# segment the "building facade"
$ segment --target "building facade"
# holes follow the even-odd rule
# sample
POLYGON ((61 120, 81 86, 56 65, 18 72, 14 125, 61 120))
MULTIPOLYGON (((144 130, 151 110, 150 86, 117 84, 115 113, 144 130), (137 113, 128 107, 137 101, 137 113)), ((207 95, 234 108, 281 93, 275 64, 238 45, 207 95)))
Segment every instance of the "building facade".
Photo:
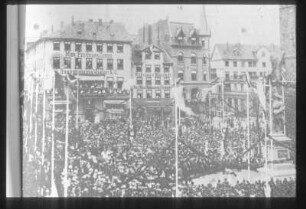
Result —
POLYGON ((122 89, 123 83, 131 78, 132 74, 131 60, 132 56, 132 41, 123 24, 111 22, 94 21, 91 19, 85 22, 81 21, 76 22, 72 19, 71 23, 65 26, 62 24, 60 30, 54 32, 42 34, 39 40, 29 46, 26 55, 26 61, 27 73, 36 72, 42 79, 50 71, 57 70, 60 74, 65 75, 68 73, 79 78, 78 93, 75 89, 75 95, 79 96, 78 101, 79 114, 80 119, 87 119, 91 121, 98 121, 104 117, 112 117, 124 111, 124 106, 129 98, 129 93, 122 89))
MULTIPOLYGON (((285 52, 285 67, 286 71, 283 73, 286 80, 290 82, 294 87, 296 80, 296 5, 283 5, 279 7, 280 29, 280 44, 281 50, 285 52)), ((285 103, 286 107, 285 111, 286 125, 286 133, 290 138, 295 139, 296 137, 296 88, 285 88, 285 103)))
POLYGON ((248 73, 251 80, 256 80, 262 78, 267 75, 271 72, 271 54, 269 50, 265 47, 248 45, 234 44, 230 44, 216 44, 212 52, 211 63, 211 72, 214 78, 219 78, 222 84, 218 86, 215 91, 211 98, 212 100, 212 106, 215 106, 217 102, 217 95, 223 91, 222 86, 224 90, 225 110, 230 111, 235 109, 239 111, 246 111, 246 100, 247 96, 246 94, 248 87, 245 74, 248 73))
POLYGON ((181 78, 182 80, 181 84, 184 86, 186 100, 190 102, 197 99, 198 92, 203 88, 207 88, 210 84, 209 58, 210 56, 210 39, 211 35, 207 23, 204 6, 203 9, 201 19, 201 27, 196 29, 192 23, 176 22, 170 21, 167 19, 159 21, 155 23, 143 26, 138 33, 138 42, 142 44, 155 44, 165 50, 171 58, 173 62, 173 79, 181 78))

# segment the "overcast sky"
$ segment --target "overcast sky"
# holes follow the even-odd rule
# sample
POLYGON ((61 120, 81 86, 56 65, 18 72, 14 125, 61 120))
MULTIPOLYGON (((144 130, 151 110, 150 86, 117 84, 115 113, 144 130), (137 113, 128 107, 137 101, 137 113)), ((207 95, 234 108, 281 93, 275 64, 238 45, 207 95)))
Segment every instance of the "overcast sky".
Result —
MULTIPOLYGON (((107 5, 109 6, 101 5, 28 5, 26 19, 26 40, 30 41, 37 38, 40 32, 46 29, 50 31, 53 24, 54 30, 59 29, 61 20, 66 24, 71 23, 71 15, 76 20, 84 20, 93 19, 97 21, 100 17, 104 21, 108 21, 112 19, 116 22, 121 22, 125 23, 127 31, 132 34, 136 34, 138 29, 145 23, 152 23, 164 18, 168 17, 170 21, 188 22, 193 23, 198 28, 200 24, 200 17, 202 6, 198 5, 107 5)), ((234 43, 241 42, 249 44, 274 44, 279 45, 279 5, 205 5, 206 11, 207 19, 212 35, 211 39, 213 44, 218 43, 234 43)))

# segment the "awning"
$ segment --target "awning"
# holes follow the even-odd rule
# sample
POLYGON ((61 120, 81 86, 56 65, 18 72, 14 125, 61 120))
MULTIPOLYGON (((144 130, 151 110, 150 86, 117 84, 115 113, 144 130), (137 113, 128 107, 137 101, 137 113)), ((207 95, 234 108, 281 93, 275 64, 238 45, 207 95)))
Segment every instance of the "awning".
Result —
POLYGON ((80 76, 80 78, 79 76, 80 80, 86 80, 84 81, 91 80, 105 80, 105 76, 80 76))
POLYGON ((104 103, 107 104, 126 104, 126 101, 124 100, 104 100, 104 103))

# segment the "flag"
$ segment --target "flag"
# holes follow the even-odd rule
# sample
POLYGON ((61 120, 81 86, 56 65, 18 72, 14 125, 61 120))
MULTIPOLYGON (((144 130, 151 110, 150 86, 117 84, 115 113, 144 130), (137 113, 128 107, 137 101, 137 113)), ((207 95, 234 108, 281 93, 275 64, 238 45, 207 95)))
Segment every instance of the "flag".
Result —
POLYGON ((122 90, 129 90, 135 85, 136 85, 135 79, 134 78, 130 78, 130 79, 125 80, 122 86, 122 90))
POLYGON ((214 84, 210 87, 209 88, 205 88, 201 89, 201 94, 198 95, 202 98, 198 98, 199 100, 204 101, 206 100, 207 94, 219 85, 220 85, 220 83, 216 83, 214 84))
POLYGON ((183 86, 177 86, 172 89, 172 90, 176 104, 176 106, 180 108, 183 111, 187 113, 185 114, 192 115, 196 115, 193 112, 191 108, 186 106, 185 101, 183 94, 183 86))
POLYGON ((69 98, 75 101, 76 101, 76 99, 73 92, 73 88, 75 87, 74 85, 78 79, 74 76, 68 73, 67 73, 66 77, 63 79, 65 80, 64 85, 65 85, 64 88, 66 96, 68 96, 69 93, 69 98))
POLYGON ((266 97, 264 91, 264 87, 262 83, 260 82, 262 81, 257 81, 256 86, 255 88, 251 83, 249 76, 249 74, 247 73, 245 73, 246 77, 246 81, 249 87, 257 96, 259 100, 260 104, 264 111, 265 113, 266 111, 266 97))

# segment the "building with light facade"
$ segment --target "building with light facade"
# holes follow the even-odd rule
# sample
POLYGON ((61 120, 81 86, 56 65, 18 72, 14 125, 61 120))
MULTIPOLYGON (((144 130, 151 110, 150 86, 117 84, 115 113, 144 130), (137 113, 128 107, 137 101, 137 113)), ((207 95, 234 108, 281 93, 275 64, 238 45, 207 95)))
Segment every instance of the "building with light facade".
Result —
MULTIPOLYGON (((68 73, 79 78, 79 95, 75 90, 74 94, 78 96, 79 119, 83 120, 98 121, 102 118, 109 117, 116 117, 124 112, 129 98, 129 93, 122 90, 123 83, 131 78, 132 74, 132 67, 131 63, 132 55, 132 38, 127 32, 123 24, 114 22, 104 22, 100 18, 97 22, 90 19, 87 21, 76 21, 72 18, 71 23, 66 25, 62 24, 58 31, 44 32, 37 41, 28 46, 26 53, 26 70, 25 77, 32 72, 37 73, 42 81, 47 72, 57 70, 60 74, 65 75, 68 73)), ((57 98, 58 102, 62 98, 57 98)))

